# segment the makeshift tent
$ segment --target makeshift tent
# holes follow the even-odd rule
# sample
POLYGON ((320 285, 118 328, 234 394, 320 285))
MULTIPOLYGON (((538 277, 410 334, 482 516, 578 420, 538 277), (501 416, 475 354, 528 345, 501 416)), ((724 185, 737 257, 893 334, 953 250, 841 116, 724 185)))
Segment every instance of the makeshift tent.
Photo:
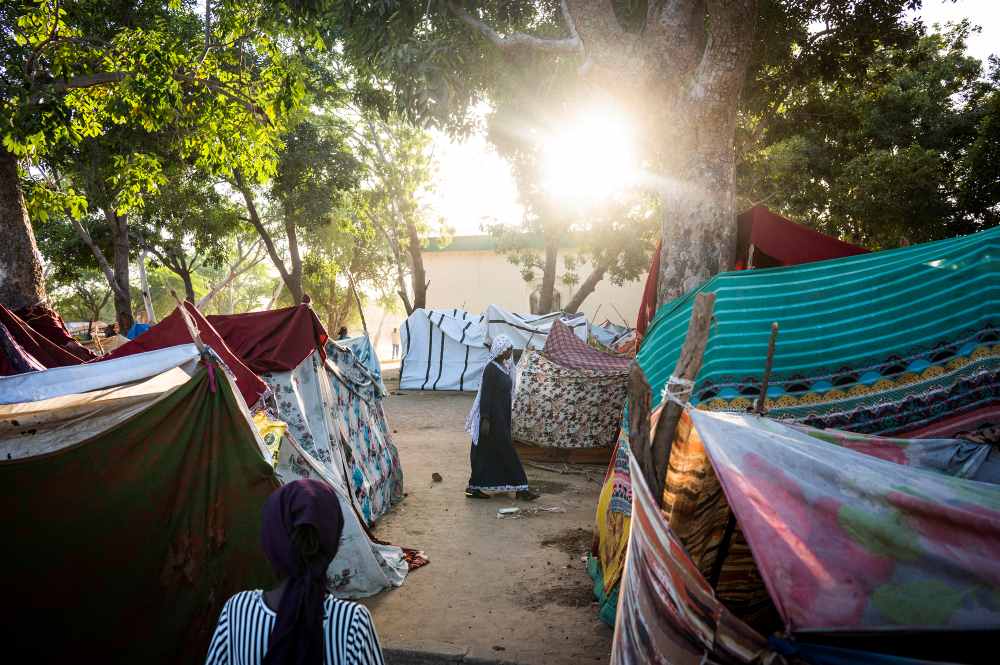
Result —
POLYGON ((757 397, 772 321, 780 325, 767 399, 768 413, 774 417, 824 428, 837 428, 866 434, 948 437, 1000 419, 1000 336, 994 303, 1000 284, 996 255, 1000 246, 1000 227, 968 236, 899 249, 792 267, 721 273, 689 295, 662 306, 636 358, 653 387, 654 405, 677 360, 697 293, 716 293, 714 321, 691 402, 713 411, 745 411, 757 397))
MULTIPOLYGON (((0 554, 9 601, 0 612, 0 619, 10 637, 3 648, 10 663, 43 660, 96 662, 102 660, 154 663, 194 662, 202 659, 222 604, 232 593, 245 588, 260 588, 275 582, 260 549, 260 509, 266 497, 278 486, 235 389, 217 363, 164 393, 155 390, 140 410, 121 409, 94 432, 92 403, 108 399, 107 395, 61 396, 43 412, 29 413, 31 405, 0 406, 0 497, 8 508, 0 522, 9 544, 0 554), (26 450, 28 440, 45 437, 51 445, 36 452, 26 450), (6 426, 22 417, 32 425, 27 429, 6 426), (23 456, 11 460, 14 443, 23 456)), ((101 373, 100 365, 86 367, 92 373, 101 373)))
POLYGON ((291 434, 299 445, 351 488, 358 509, 368 523, 372 523, 402 499, 402 472, 396 448, 392 443, 381 402, 382 394, 374 387, 366 370, 349 350, 337 345, 330 346, 333 356, 327 360, 327 334, 313 311, 306 304, 273 311, 208 317, 227 342, 261 377, 273 391, 280 419, 288 424, 291 434), (261 329, 268 330, 271 336, 259 334, 261 329))
POLYGON ((737 216, 737 239, 736 262, 737 269, 771 267, 797 265, 867 253, 868 250, 819 232, 774 213, 761 204, 737 216))
POLYGON ((544 346, 548 335, 554 323, 560 321, 567 325, 580 340, 587 341, 589 328, 585 315, 581 314, 569 314, 558 312, 542 315, 523 315, 510 312, 496 305, 490 305, 484 314, 487 339, 492 340, 500 334, 506 334, 511 340, 516 350, 530 349, 541 350, 544 346))
MULTIPOLYGON (((868 250, 818 232, 774 213, 761 204, 739 215, 737 220, 736 270, 796 265, 863 254, 868 250)), ((654 252, 644 289, 636 326, 637 333, 644 335, 656 312, 657 292, 662 244, 658 243, 654 252)))
MULTIPOLYGON (((513 405, 512 432, 514 440, 531 446, 564 449, 609 448, 615 440, 626 395, 630 359, 613 356, 593 348, 578 339, 567 325, 557 321, 552 327, 543 352, 528 350, 519 362, 517 389, 513 405)), ((606 461, 608 456, 604 455, 598 461, 606 461)))
MULTIPOLYGON (((199 352, 191 344, 76 368, 49 370, 19 377, 0 378, 0 395, 47 395, 44 400, 0 406, 0 452, 10 460, 0 464, 8 505, 32 506, 32 511, 8 511, 5 530, 19 546, 6 548, 1 560, 8 572, 19 576, 8 585, 19 601, 0 614, 16 639, 7 641, 8 654, 37 654, 41 639, 53 659, 97 660, 109 654, 142 662, 190 662, 202 659, 222 603, 235 591, 273 583, 259 544, 261 504, 278 483, 304 477, 326 481, 338 492, 345 520, 340 549, 328 572, 331 594, 354 599, 402 584, 413 553, 371 541, 342 481, 328 472, 289 437, 270 437, 278 455, 277 477, 266 463, 271 454, 259 436, 231 377, 212 353, 207 373, 199 352), (158 373, 170 357, 176 366, 158 373), (139 368, 123 376, 126 364, 139 368), (74 394, 77 385, 94 389, 74 394)), ((263 419, 260 430, 282 432, 285 425, 263 419)))
POLYGON ((504 334, 510 338, 515 349, 521 351, 528 348, 541 350, 554 323, 561 321, 570 327, 576 336, 585 341, 588 335, 588 324, 584 315, 568 315, 557 313, 541 316, 524 316, 508 312, 492 304, 483 316, 475 316, 458 309, 415 310, 408 318, 401 331, 402 353, 400 384, 401 389, 478 391, 480 379, 488 357, 489 342, 497 335, 504 334))
POLYGON ((56 311, 43 302, 17 310, 16 314, 35 331, 56 345, 68 351, 82 361, 87 361, 95 357, 91 351, 79 343, 69 332, 63 320, 56 311))
MULTIPOLYGON (((608 479, 601 501, 611 494, 626 498, 632 509, 618 556, 625 556, 612 663, 677 662, 762 662, 771 648, 819 663, 931 662, 990 662, 986 642, 1000 627, 1000 485, 979 479, 998 480, 988 463, 991 446, 956 440, 892 440, 791 426, 756 416, 693 411, 683 417, 671 453, 667 492, 662 501, 653 497, 635 461, 629 458, 625 481, 608 479), (739 618, 722 589, 726 559, 736 533, 742 534, 753 555, 749 562, 778 618, 778 626, 795 641, 772 640, 770 644, 739 618), (722 515, 722 524, 692 528, 716 514, 722 515), (686 473, 688 485, 677 482, 686 473)), ((628 459, 626 441, 619 445, 628 459)))
POLYGON ((17 315, 0 304, 0 322, 7 330, 13 340, 17 343, 21 350, 46 368, 81 364, 82 360, 71 351, 56 344, 34 329, 17 315))
MULTIPOLYGON (((211 347, 234 375, 244 400, 253 410, 267 394, 268 389, 265 383, 244 364, 240 357, 231 350, 220 334, 191 302, 184 302, 184 312, 203 343, 211 347)), ((192 331, 181 310, 178 306, 172 313, 153 326, 143 335, 123 344, 101 358, 101 362, 192 342, 192 331)))
POLYGON ((433 310, 417 309, 405 321, 401 331, 402 356, 400 374, 400 389, 474 391, 478 389, 482 373, 488 358, 488 347, 483 316, 475 316, 461 310, 433 310))
POLYGON ((310 307, 305 304, 280 309, 234 315, 211 315, 206 318, 225 339, 230 348, 245 361, 252 370, 259 374, 272 371, 285 372, 296 367, 316 350, 325 361, 325 344, 328 338, 327 333, 310 307))

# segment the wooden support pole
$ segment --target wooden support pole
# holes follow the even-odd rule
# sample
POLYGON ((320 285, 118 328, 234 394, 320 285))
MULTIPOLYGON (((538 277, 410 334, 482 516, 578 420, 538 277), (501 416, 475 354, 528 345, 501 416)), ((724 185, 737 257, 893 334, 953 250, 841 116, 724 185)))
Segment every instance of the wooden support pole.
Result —
POLYGON ((629 432, 629 446, 631 451, 642 471, 645 478, 650 478, 653 471, 652 454, 650 434, 651 387, 638 363, 634 361, 631 363, 628 386, 629 432))
POLYGON ((760 391, 757 402, 755 411, 758 415, 762 415, 766 413, 766 406, 767 392, 769 385, 770 376, 772 372, 776 341, 779 329, 777 321, 772 323, 765 365, 760 391))
MULTIPOLYGON (((672 376, 680 380, 694 382, 700 371, 714 313, 715 293, 701 293, 696 296, 686 337, 672 376)), ((674 401, 665 401, 651 445, 651 475, 647 475, 646 479, 656 498, 662 497, 664 489, 668 464, 673 440, 682 411, 682 407, 674 401)))

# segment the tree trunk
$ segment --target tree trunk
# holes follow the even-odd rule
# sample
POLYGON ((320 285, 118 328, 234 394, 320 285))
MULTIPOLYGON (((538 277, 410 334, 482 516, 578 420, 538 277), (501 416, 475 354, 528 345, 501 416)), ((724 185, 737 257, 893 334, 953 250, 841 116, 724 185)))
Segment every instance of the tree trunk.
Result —
POLYGON ((554 310, 554 296, 558 255, 558 246, 557 242, 546 239, 545 256, 541 287, 539 297, 538 310, 537 314, 548 314, 554 310))
POLYGON ((12 309, 18 309, 39 303, 46 298, 41 257, 37 247, 19 181, 16 158, 0 146, 0 232, 4 236, 3 249, 0 253, 0 303, 12 309))
POLYGON ((177 272, 183 281, 185 292, 185 297, 188 302, 195 303, 196 299, 193 286, 192 276, 190 271, 186 269, 183 269, 177 272))
POLYGON ((279 254, 273 240, 264 225, 259 215, 252 193, 238 170, 234 175, 233 183, 244 199, 250 221, 260 236, 266 248, 268 255, 279 272, 281 278, 296 304, 302 302, 303 291, 301 281, 301 266, 299 262, 297 273, 294 265, 297 259, 297 240, 293 231, 289 240, 289 247, 295 242, 295 252, 293 256, 293 272, 289 272, 279 254))
POLYGON ((143 303, 147 318, 147 323, 152 325, 156 323, 155 313, 153 307, 150 294, 147 274, 145 265, 147 252, 144 246, 140 253, 138 267, 143 303))
POLYGON ((662 231, 662 243, 657 304, 661 305, 696 288, 716 274, 732 267, 735 256, 736 235, 734 130, 735 126, 735 108, 731 122, 716 117, 701 124, 699 145, 691 146, 684 169, 679 174, 683 187, 676 195, 664 197, 662 231))
POLYGON ((134 322, 132 311, 131 293, 129 283, 129 252, 130 244, 128 234, 127 217, 109 209, 105 209, 106 218, 112 230, 113 240, 114 279, 118 287, 115 291, 115 300, 116 320, 119 326, 119 330, 122 335, 131 328, 134 322))
POLYGON ((598 264, 591 272, 588 276, 578 288, 565 308, 565 312, 573 314, 577 313, 582 304, 587 297, 594 292, 597 285, 604 277, 608 268, 608 264, 598 264))
POLYGON ((426 308, 426 295, 429 284, 427 280, 422 258, 422 249, 419 234, 415 224, 412 220, 407 220, 408 246, 411 268, 411 280, 413 295, 412 310, 426 308))

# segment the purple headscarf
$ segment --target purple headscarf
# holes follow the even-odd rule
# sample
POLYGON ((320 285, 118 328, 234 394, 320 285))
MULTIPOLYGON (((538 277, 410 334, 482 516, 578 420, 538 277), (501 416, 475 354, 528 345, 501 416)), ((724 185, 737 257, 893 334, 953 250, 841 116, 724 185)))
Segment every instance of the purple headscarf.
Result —
POLYGON ((328 484, 314 480, 296 480, 281 487, 267 499, 263 511, 262 546, 276 574, 287 581, 277 612, 276 622, 264 660, 265 665, 300 665, 322 663, 324 657, 323 606, 326 593, 326 572, 337 551, 343 526, 343 516, 338 496, 328 484), (320 554, 308 566, 302 560, 292 539, 294 528, 303 525, 312 525, 319 534, 320 554))

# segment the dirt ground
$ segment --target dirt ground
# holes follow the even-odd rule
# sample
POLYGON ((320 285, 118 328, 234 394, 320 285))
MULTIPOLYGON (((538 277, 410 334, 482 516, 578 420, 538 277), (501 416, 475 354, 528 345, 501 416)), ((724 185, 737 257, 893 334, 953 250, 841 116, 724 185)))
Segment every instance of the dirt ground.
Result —
MULTIPOLYGON (((469 500, 462 494, 469 475, 469 441, 462 428, 473 398, 471 394, 408 391, 388 397, 385 405, 403 467, 407 498, 376 525, 375 536, 396 544, 423 549, 432 563, 411 573, 401 588, 364 601, 372 611, 384 647, 434 651, 465 650, 469 657, 528 663, 603 663, 609 659, 612 630, 597 619, 590 580, 581 557, 589 547, 603 468, 584 466, 591 476, 556 473, 526 466, 529 481, 543 496, 532 504, 515 501, 512 495, 500 495, 488 500, 469 500), (542 512, 517 519, 497 519, 497 508, 558 508, 565 512, 542 512), (439 483, 432 480, 435 472, 443 478, 439 483)), ((389 391, 399 393, 391 372, 387 378, 389 391)))

